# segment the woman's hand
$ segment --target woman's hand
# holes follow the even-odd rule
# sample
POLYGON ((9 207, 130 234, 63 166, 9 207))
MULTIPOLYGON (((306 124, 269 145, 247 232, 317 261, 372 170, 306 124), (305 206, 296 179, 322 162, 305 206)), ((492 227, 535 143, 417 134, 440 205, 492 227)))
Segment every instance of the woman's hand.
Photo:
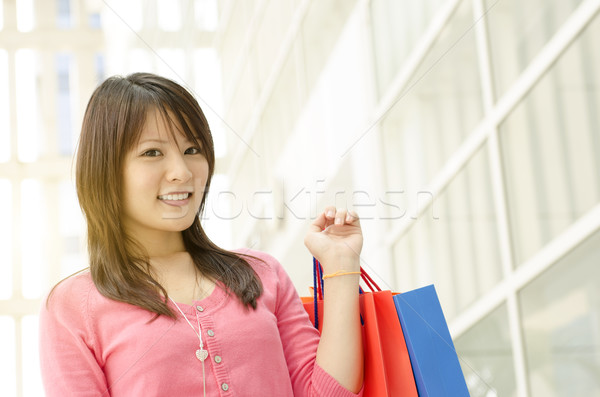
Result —
POLYGON ((359 258, 363 242, 363 238, 359 218, 356 212, 340 209, 330 206, 313 221, 304 240, 306 246, 312 254, 322 265, 324 269, 324 273, 330 273, 338 271, 356 271, 359 267, 359 258))
POLYGON ((339 272, 339 277, 327 278, 326 293, 324 300, 323 326, 316 359, 318 364, 344 387, 355 393, 359 391, 363 382, 363 357, 359 308, 358 286, 360 278, 358 274, 352 274, 360 270, 360 256, 363 240, 359 219, 355 212, 328 206, 311 225, 304 241, 306 246, 323 267, 323 273, 333 275, 339 272))

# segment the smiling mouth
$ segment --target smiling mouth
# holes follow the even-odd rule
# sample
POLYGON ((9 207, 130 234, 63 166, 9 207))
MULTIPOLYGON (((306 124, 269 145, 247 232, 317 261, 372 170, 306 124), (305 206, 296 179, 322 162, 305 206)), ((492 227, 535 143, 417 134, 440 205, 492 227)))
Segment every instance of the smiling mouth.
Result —
POLYGON ((191 193, 178 193, 180 194, 175 194, 159 195, 158 198, 160 200, 176 201, 189 199, 188 198, 193 194, 191 193))

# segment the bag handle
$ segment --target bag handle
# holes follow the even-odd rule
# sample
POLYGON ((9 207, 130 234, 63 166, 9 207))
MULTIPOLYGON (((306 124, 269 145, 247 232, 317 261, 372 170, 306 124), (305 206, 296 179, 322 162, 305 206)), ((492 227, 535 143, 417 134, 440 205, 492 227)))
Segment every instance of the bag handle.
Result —
MULTIPOLYGON (((324 293, 323 270, 319 261, 313 257, 313 294, 314 316, 314 325, 316 329, 319 329, 318 304, 318 300, 323 300, 324 293)), ((361 265, 360 270, 360 274, 363 281, 372 292, 381 291, 381 289, 368 273, 367 273, 361 265)), ((361 294, 365 291, 359 286, 359 293, 361 294)), ((362 322, 362 315, 361 317, 361 324, 362 322)))
POLYGON ((371 290, 372 292, 381 291, 383 291, 382 290, 367 272, 361 267, 360 269, 361 273, 361 277, 365 283, 371 290))
MULTIPOLYGON (((313 257, 313 287, 315 299, 323 299, 324 292, 323 271, 322 267, 320 263, 317 259, 313 257)), ((360 274, 363 281, 372 292, 383 291, 379 286, 373 279, 365 270, 361 265, 360 270, 360 274)))

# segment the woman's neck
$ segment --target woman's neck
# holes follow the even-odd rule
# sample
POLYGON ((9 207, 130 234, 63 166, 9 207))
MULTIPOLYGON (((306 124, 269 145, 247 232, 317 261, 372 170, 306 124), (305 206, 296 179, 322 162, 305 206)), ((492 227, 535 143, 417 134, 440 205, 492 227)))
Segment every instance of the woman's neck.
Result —
POLYGON ((144 233, 135 233, 133 237, 143 248, 150 258, 159 258, 168 257, 182 253, 186 251, 185 245, 183 241, 183 237, 182 232, 147 231, 144 233))
POLYGON ((157 280, 166 290, 170 298, 180 303, 192 304, 192 302, 203 299, 211 293, 215 286, 215 283, 201 274, 196 267, 189 253, 185 252, 181 252, 166 256, 149 258, 152 271, 157 280))

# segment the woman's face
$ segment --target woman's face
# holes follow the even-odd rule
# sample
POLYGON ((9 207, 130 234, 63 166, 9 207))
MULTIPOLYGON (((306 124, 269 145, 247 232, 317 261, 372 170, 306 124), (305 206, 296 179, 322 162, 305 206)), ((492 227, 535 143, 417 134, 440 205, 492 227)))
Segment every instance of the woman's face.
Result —
MULTIPOLYGON (((168 126, 159 111, 154 110, 149 112, 138 143, 128 152, 124 163, 123 180, 124 210, 121 221, 126 231, 134 236, 141 237, 145 234, 156 232, 181 232, 191 225, 199 210, 209 172, 209 166, 201 148, 191 142, 181 133, 171 134, 168 126)), ((175 131, 182 131, 181 126, 177 125, 175 131)))

